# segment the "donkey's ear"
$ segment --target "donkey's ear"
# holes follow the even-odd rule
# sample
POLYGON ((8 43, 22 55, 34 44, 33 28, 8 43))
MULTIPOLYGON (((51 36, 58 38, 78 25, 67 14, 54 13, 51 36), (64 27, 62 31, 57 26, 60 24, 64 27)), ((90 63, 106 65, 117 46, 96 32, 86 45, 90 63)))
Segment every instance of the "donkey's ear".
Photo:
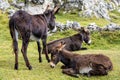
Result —
POLYGON ((90 62, 89 61, 89 66, 92 67, 92 63, 90 62))
POLYGON ((49 9, 49 5, 48 4, 45 10, 46 11, 49 9))
POLYGON ((80 27, 82 28, 79 30, 83 32, 85 29, 84 27, 80 27))
POLYGON ((53 11, 54 14, 59 13, 57 12, 61 9, 60 8, 59 6, 55 6, 54 10, 53 11))
POLYGON ((88 30, 86 28, 82 27, 81 26, 80 32, 87 32, 88 30))
POLYGON ((65 44, 66 46, 65 42, 61 41, 63 42, 60 42, 59 47, 56 48, 60 51, 65 47, 65 44))
POLYGON ((77 29, 75 28, 71 28, 74 30, 78 32, 83 32, 84 31, 84 27, 82 27, 77 29))
POLYGON ((61 41, 61 45, 65 45, 67 43, 65 41, 61 41))

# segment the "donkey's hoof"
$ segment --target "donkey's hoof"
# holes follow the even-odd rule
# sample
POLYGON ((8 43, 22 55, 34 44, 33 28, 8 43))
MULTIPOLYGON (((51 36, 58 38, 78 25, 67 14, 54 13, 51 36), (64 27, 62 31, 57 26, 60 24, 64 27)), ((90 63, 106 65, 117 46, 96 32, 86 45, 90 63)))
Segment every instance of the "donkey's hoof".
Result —
POLYGON ((18 64, 15 64, 14 67, 15 70, 18 70, 18 64))
POLYGON ((88 73, 87 76, 88 77, 92 76, 88 73))
POLYGON ((39 59, 39 63, 43 62, 42 61, 42 59, 39 59))
POLYGON ((28 66, 28 69, 31 70, 32 70, 32 66, 28 66))
POLYGON ((50 59, 48 59, 48 64, 50 61, 50 59))
POLYGON ((39 60, 39 63, 43 62, 41 61, 43 60, 39 60))
POLYGON ((51 60, 48 60, 48 64, 50 61, 51 60))
POLYGON ((14 70, 18 70, 18 67, 14 67, 14 70))

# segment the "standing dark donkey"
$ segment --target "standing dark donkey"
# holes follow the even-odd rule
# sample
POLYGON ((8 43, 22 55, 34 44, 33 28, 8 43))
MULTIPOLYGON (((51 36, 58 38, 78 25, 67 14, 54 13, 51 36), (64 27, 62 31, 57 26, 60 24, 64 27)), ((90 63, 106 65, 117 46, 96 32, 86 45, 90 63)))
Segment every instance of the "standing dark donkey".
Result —
POLYGON ((27 49, 30 39, 35 40, 37 42, 39 55, 39 62, 42 62, 41 54, 40 39, 42 40, 43 46, 43 52, 45 53, 47 61, 49 62, 50 61, 49 58, 47 49, 46 44, 47 36, 48 26, 51 29, 53 29, 55 25, 55 14, 58 9, 58 7, 55 7, 54 10, 48 10, 49 5, 46 10, 43 14, 35 15, 31 15, 24 11, 20 10, 15 13, 14 14, 10 19, 9 22, 9 26, 10 32, 13 42, 13 50, 15 54, 15 64, 14 69, 18 70, 18 35, 20 35, 22 39, 22 47, 21 51, 23 55, 24 59, 26 63, 26 65, 30 71, 32 68, 32 66, 31 66, 27 57, 27 49))
POLYGON ((48 53, 51 53, 53 47, 55 46, 62 41, 66 42, 66 44, 65 49, 69 51, 73 51, 86 49, 88 48, 82 48, 82 43, 84 42, 88 44, 89 46, 91 42, 90 36, 90 32, 86 29, 82 27, 80 28, 82 29, 77 30, 80 32, 72 36, 65 38, 64 38, 50 42, 47 44, 48 49, 48 53))
POLYGON ((55 67, 56 64, 60 61, 65 65, 61 67, 65 69, 62 70, 62 72, 71 76, 77 77, 80 75, 78 75, 79 73, 85 75, 89 76, 102 75, 100 76, 105 75, 109 74, 108 73, 108 71, 112 70, 113 67, 112 64, 111 60, 106 56, 102 54, 85 54, 87 55, 74 54, 62 48, 66 47, 64 46, 66 45, 62 42, 57 45, 59 46, 54 47, 53 53, 52 53, 51 57, 51 61, 50 63, 51 67, 55 67))

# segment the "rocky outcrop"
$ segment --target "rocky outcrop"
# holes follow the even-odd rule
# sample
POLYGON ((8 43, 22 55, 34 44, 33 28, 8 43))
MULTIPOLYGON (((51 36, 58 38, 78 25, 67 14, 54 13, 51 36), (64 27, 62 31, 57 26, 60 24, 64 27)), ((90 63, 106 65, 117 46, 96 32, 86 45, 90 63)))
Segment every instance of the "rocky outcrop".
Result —
MULTIPOLYGON (((104 18, 108 20, 110 20, 110 17, 108 13, 110 11, 117 9, 120 4, 120 0, 112 0, 108 1, 104 0, 66 0, 66 2, 64 2, 64 6, 65 12, 64 13, 68 12, 72 12, 76 9, 74 8, 81 10, 79 14, 81 16, 87 17, 91 17, 96 16, 98 18, 104 18)), ((63 1, 60 2, 63 3, 63 1)))
POLYGON ((45 10, 48 4, 49 5, 50 5, 49 9, 53 9, 54 5, 52 1, 53 0, 31 0, 27 2, 27 5, 24 4, 24 2, 21 2, 17 0, 12 0, 12 2, 10 3, 8 3, 8 0, 0 0, 0 8, 1 10, 6 12, 7 11, 9 15, 9 16, 13 16, 11 15, 17 10, 21 9, 26 11, 32 15, 38 14, 42 14, 45 10), (45 2, 40 2, 43 1, 45 2), (14 7, 9 7, 12 6, 14 7))
POLYGON ((64 31, 70 29, 76 29, 76 30, 82 27, 80 25, 78 22, 74 21, 69 21, 69 20, 65 23, 67 24, 59 23, 61 22, 56 22, 56 29, 57 27, 56 31, 54 31, 55 33, 58 29, 60 31, 64 31))
MULTIPOLYGON (((118 12, 120 12, 120 0, 109 0, 109 2, 106 2, 106 0, 30 0, 27 4, 26 7, 24 3, 25 2, 18 2, 18 0, 13 0, 13 2, 12 3, 8 3, 8 0, 0 0, 0 8, 3 12, 7 11, 9 14, 9 16, 12 16, 15 11, 19 9, 25 10, 26 11, 32 15, 39 14, 43 13, 45 10, 47 5, 50 5, 50 7, 48 8, 53 9, 54 5, 54 3, 61 3, 58 5, 65 5, 63 6, 65 10, 64 13, 68 12, 72 12, 74 13, 75 8, 80 10, 80 11, 79 14, 78 12, 79 16, 86 17, 92 17, 96 16, 96 18, 103 18, 107 20, 111 20, 110 16, 109 15, 109 11, 111 11, 117 9, 118 12), (12 8, 9 6, 14 6, 14 8, 12 8), (42 1, 45 1, 43 2, 42 3, 41 5, 41 2, 42 1), (10 8, 9 9, 9 10, 6 9, 10 8)), ((74 24, 76 24, 75 22, 74 24)), ((63 25, 62 27, 64 27, 63 25)), ((69 21, 68 22, 69 24, 69 21)), ((67 29, 67 26, 66 27, 67 29)))
POLYGON ((118 25, 114 23, 111 23, 109 24, 104 27, 103 26, 103 30, 107 31, 111 31, 120 30, 120 25, 118 25))
MULTIPOLYGON (((53 9, 54 5, 52 1, 53 0, 44 0, 44 3, 42 4, 37 4, 36 2, 36 4, 32 2, 28 2, 27 6, 23 7, 25 8, 23 9, 32 15, 37 14, 42 14, 45 10, 48 4, 49 5, 50 5, 49 9, 53 9)), ((38 1, 40 0, 36 0, 40 3, 42 3, 38 1)))
POLYGON ((119 6, 120 4, 120 0, 111 0, 111 2, 112 2, 117 6, 119 6))
POLYGON ((97 23, 90 23, 87 27, 88 30, 89 28, 89 31, 101 31, 103 29, 97 25, 95 24, 97 23))
MULTIPOLYGON (((46 7, 49 3, 51 9, 53 9, 54 5, 54 2, 56 6, 56 4, 63 5, 64 11, 65 9, 64 13, 69 12, 75 13, 74 12, 75 8, 80 10, 79 15, 79 16, 86 17, 91 17, 96 16, 98 18, 104 18, 108 20, 110 20, 111 19, 108 13, 108 12, 113 10, 115 9, 119 10, 117 11, 120 12, 120 7, 119 9, 120 1, 120 0, 108 0, 110 1, 102 0, 32 0, 28 1, 26 7, 24 3, 25 2, 18 2, 17 0, 13 0, 13 1, 14 2, 10 3, 9 5, 8 0, 0 0, 0 9, 2 9, 4 11, 10 7, 10 5, 11 4, 11 6, 14 6, 15 8, 22 9, 33 15, 35 14, 39 14, 44 12, 46 8, 46 7)), ((13 11, 11 8, 8 13, 14 12, 13 11)), ((10 14, 11 15, 14 13, 10 14)))
POLYGON ((79 8, 77 9, 81 10, 79 14, 81 16, 87 17, 91 17, 96 16, 98 18, 104 18, 108 20, 110 20, 110 18, 108 12, 109 11, 116 9, 115 8, 115 7, 111 2, 107 2, 103 0, 68 0, 68 2, 70 2, 65 4, 65 10, 68 12, 72 10, 70 9, 79 8), (75 8, 72 8, 73 7, 75 8))
MULTIPOLYGON (((110 3, 109 5, 104 0, 85 0, 83 2, 84 5, 83 6, 84 6, 84 9, 82 13, 82 16, 85 16, 85 17, 92 17, 92 16, 96 16, 97 18, 104 18, 108 20, 110 20, 109 14, 108 14, 108 9, 114 9, 113 7, 109 7, 112 6, 110 3), (110 5, 110 6, 109 5, 110 5)), ((80 14, 81 15, 81 14, 80 14)))
MULTIPOLYGON (((120 25, 114 24, 116 23, 111 23, 107 25, 102 27, 103 26, 98 26, 97 24, 93 22, 93 23, 88 24, 86 27, 88 30, 92 32, 93 31, 99 32, 102 31, 113 31, 120 30, 120 25)), ((70 20, 66 21, 66 24, 60 23, 61 22, 56 22, 56 26, 54 30, 53 28, 53 31, 50 32, 63 31, 70 29, 72 29, 76 30, 81 28, 83 26, 79 25, 81 24, 75 21, 68 21, 70 20)))
POLYGON ((10 3, 9 5, 8 0, 0 0, 0 8, 4 13, 6 10, 7 9, 10 7, 10 3))

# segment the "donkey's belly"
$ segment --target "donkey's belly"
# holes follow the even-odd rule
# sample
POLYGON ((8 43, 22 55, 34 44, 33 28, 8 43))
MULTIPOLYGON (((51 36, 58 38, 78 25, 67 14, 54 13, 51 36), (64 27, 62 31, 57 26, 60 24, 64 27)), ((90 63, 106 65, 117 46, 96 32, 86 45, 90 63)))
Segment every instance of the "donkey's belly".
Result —
POLYGON ((40 41, 40 38, 38 38, 32 34, 30 36, 30 40, 39 41, 40 41))
POLYGON ((92 68, 90 67, 85 67, 81 69, 80 68, 79 73, 84 74, 85 73, 89 73, 90 70, 91 72, 92 68))

